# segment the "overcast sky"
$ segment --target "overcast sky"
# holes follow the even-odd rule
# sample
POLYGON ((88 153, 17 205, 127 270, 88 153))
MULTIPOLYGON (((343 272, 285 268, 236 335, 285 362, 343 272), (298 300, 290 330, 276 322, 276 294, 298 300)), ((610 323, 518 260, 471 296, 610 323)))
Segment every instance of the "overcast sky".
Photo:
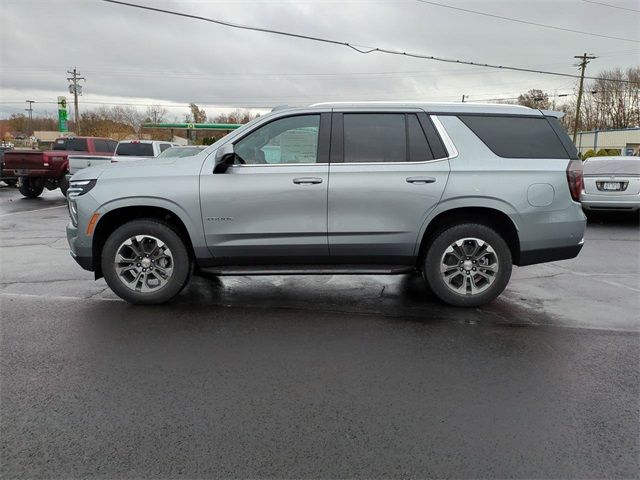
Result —
MULTIPOLYGON (((515 96, 534 87, 561 94, 573 91, 575 79, 457 65, 374 53, 363 55, 345 47, 231 28, 107 3, 99 0, 0 0, 0 118, 25 109, 24 99, 55 103, 57 95, 68 95, 67 70, 76 66, 86 79, 80 109, 96 107, 91 101, 118 104, 161 104, 180 119, 186 111, 184 104, 194 102, 204 107, 210 117, 224 107, 265 107, 282 104, 301 105, 320 101, 375 100, 459 101, 463 93, 472 101, 515 96)), ((602 69, 640 65, 640 17, 638 0, 600 0, 604 5, 582 0, 439 0, 442 4, 550 25, 634 40, 624 41, 550 29, 493 18, 409 0, 130 0, 131 2, 245 24, 346 41, 361 45, 390 48, 458 59, 576 73, 574 56, 586 52, 600 56, 589 65, 586 73, 594 75, 602 69)), ((35 103, 35 113, 55 112, 55 104, 35 103)))

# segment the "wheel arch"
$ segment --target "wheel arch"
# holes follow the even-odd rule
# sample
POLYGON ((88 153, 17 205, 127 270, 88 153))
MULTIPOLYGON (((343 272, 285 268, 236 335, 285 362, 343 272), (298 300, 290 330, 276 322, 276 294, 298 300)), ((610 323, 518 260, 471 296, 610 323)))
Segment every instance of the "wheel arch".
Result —
POLYGON ((511 252, 513 263, 517 265, 520 260, 520 247, 519 230, 514 219, 518 214, 507 204, 502 205, 498 202, 490 202, 490 205, 457 205, 451 204, 433 211, 424 223, 419 237, 420 241, 417 245, 418 250, 417 255, 419 259, 423 258, 431 242, 437 233, 450 226, 462 223, 477 223, 485 225, 493 229, 504 238, 511 252))
POLYGON ((183 215, 179 214, 177 208, 171 208, 165 205, 140 204, 136 205, 116 205, 101 213, 93 233, 92 246, 92 257, 95 268, 95 279, 103 277, 100 259, 105 242, 111 233, 120 226, 133 220, 147 218, 160 220, 170 225, 182 238, 192 260, 196 258, 189 227, 194 227, 183 215))

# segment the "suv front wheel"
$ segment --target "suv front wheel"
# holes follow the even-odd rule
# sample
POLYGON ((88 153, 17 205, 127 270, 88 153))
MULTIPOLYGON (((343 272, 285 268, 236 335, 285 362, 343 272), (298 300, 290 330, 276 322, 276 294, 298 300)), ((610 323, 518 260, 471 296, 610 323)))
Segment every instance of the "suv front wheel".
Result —
POLYGON ((122 299, 135 304, 158 304, 166 302, 173 298, 184 288, 191 274, 191 260, 184 242, 179 235, 170 225, 155 219, 141 219, 129 222, 116 229, 108 238, 102 251, 101 265, 104 277, 109 287, 122 299))
POLYGON ((424 275, 429 285, 438 298, 450 305, 464 307, 474 307, 488 303, 500 295, 508 283, 512 272, 512 258, 510 250, 504 239, 494 230, 484 225, 468 223, 456 225, 440 232, 433 240, 426 254, 424 264, 424 275))

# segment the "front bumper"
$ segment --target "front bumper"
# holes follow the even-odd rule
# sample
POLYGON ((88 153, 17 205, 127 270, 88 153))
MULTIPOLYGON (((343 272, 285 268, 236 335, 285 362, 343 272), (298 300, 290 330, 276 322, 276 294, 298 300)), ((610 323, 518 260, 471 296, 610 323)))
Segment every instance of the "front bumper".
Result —
POLYGON ((84 269, 90 271, 95 271, 91 246, 84 246, 79 239, 79 229, 70 222, 69 222, 66 228, 67 239, 70 249, 70 253, 73 259, 84 269))

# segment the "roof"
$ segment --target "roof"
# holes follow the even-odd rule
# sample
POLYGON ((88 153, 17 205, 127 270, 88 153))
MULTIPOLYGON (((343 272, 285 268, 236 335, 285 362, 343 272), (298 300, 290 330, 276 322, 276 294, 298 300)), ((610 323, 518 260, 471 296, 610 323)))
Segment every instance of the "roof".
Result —
MULTIPOLYGON (((372 101, 370 102, 326 102, 313 104, 311 107, 338 108, 416 108, 425 110, 431 113, 483 113, 542 116, 543 115, 539 110, 519 105, 463 102, 453 103, 419 102, 396 102, 372 101)), ((544 112, 548 115, 552 112, 544 112)))

